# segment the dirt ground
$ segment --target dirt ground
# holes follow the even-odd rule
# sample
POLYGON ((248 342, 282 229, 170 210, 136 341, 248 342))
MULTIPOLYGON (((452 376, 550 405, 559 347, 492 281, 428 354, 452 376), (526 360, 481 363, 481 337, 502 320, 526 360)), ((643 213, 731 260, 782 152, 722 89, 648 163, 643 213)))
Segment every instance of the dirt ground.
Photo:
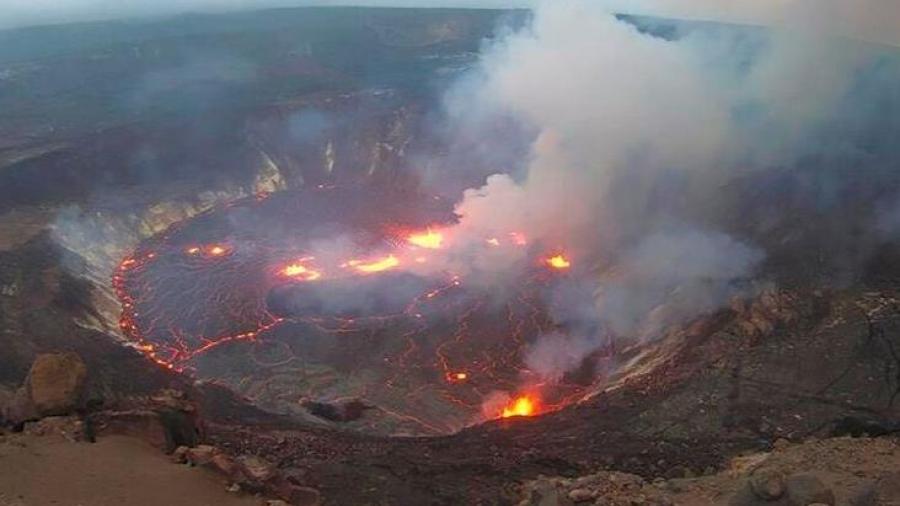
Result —
POLYGON ((264 503, 261 499, 228 492, 222 478, 207 470, 172 463, 158 450, 137 439, 119 436, 110 436, 99 439, 96 443, 76 443, 57 437, 8 434, 0 436, 0 506, 247 506, 257 506, 264 503))
POLYGON ((524 485, 520 506, 542 506, 548 504, 571 506, 576 504, 612 506, 640 504, 648 506, 714 506, 718 505, 741 506, 794 506, 799 502, 790 496, 803 494, 794 489, 810 488, 808 484, 797 485, 799 476, 807 483, 812 476, 829 498, 818 501, 827 504, 858 506, 892 506, 900 504, 900 440, 893 438, 850 438, 846 437, 792 444, 782 440, 772 452, 752 454, 734 458, 725 470, 707 476, 646 480, 638 476, 612 471, 605 471, 577 478, 542 478, 524 485), (760 497, 759 489, 767 489, 774 497, 760 497), (757 490, 751 489, 750 480, 756 480, 757 490))

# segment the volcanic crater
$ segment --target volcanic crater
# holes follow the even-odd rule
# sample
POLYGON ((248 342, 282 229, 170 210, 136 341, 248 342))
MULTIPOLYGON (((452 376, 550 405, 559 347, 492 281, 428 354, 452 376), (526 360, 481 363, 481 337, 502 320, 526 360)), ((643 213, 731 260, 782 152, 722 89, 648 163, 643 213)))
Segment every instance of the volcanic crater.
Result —
MULTIPOLYGON (((849 433, 847 427, 888 427, 900 409, 900 288, 898 241, 869 242, 875 208, 900 188, 900 178, 887 169, 861 179, 859 166, 838 161, 823 169, 814 158, 795 168, 760 169, 729 180, 703 179, 698 190, 685 182, 673 207, 687 206, 713 228, 729 231, 764 248, 767 254, 752 292, 663 328, 650 340, 631 334, 592 352, 565 375, 548 384, 525 366, 524 355, 540 336, 568 331, 554 318, 548 288, 596 273, 554 245, 535 243, 515 229, 480 238, 478 247, 525 263, 502 298, 478 276, 443 267, 444 242, 453 242, 457 191, 484 182, 484 168, 461 163, 444 197, 425 192, 412 152, 428 152, 449 165, 468 160, 428 135, 428 111, 460 69, 472 66, 480 46, 501 20, 521 20, 522 12, 297 9, 235 18, 212 16, 179 29, 201 31, 210 49, 225 48, 259 64, 258 80, 242 81, 244 74, 204 76, 210 66, 191 67, 192 40, 170 40, 157 23, 110 34, 125 42, 101 50, 89 45, 61 54, 6 54, 14 44, 0 45, 5 81, 17 85, 17 99, 36 113, 0 125, 0 304, 5 345, 0 348, 0 393, 19 387, 37 353, 59 350, 79 352, 90 370, 89 406, 123 412, 163 389, 177 388, 195 401, 206 423, 205 440, 231 453, 263 456, 300 483, 322 490, 325 504, 367 504, 376 499, 385 504, 511 504, 519 501, 519 484, 541 474, 574 476, 610 467, 652 477, 721 468, 732 454, 771 448, 776 440, 849 433), (145 95, 112 112, 82 105, 98 89, 129 96, 133 81, 100 78, 150 74, 164 84, 170 60, 201 74, 192 87, 148 87, 145 95), (76 69, 85 89, 57 90, 72 80, 54 78, 59 68, 76 69)), ((896 167, 896 113, 856 133, 874 152, 863 160, 896 167)), ((641 317, 649 320, 677 309, 682 287, 675 285, 641 317)), ((662 38, 689 32, 684 24, 644 20, 662 38)), ((877 102, 890 112, 899 108, 894 86, 877 102)), ((491 170, 522 153, 490 152, 491 170)))
POLYGON ((123 309, 120 328, 138 348, 158 364, 196 377, 223 383, 266 409, 324 422, 306 407, 355 401, 370 408, 343 425, 370 433, 397 435, 446 434, 488 419, 554 410, 586 395, 593 382, 562 381, 544 387, 538 379, 529 380, 523 350, 541 335, 559 328, 547 311, 541 291, 568 273, 569 263, 563 256, 549 257, 528 245, 521 233, 511 232, 504 238, 485 238, 485 249, 532 248, 531 267, 513 289, 515 295, 504 301, 464 276, 428 266, 443 254, 445 231, 456 222, 450 204, 437 197, 359 184, 320 187, 257 195, 231 202, 174 225, 140 243, 119 265, 112 280, 123 309))

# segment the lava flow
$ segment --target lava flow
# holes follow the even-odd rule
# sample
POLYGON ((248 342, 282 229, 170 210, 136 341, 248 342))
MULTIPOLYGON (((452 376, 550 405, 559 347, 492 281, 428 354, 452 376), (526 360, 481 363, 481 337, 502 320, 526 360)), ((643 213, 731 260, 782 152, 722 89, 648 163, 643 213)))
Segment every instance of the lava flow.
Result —
POLYGON ((567 269, 571 267, 571 263, 563 254, 559 254, 551 257, 546 260, 547 265, 555 269, 562 270, 567 269))
POLYGON ((346 265, 363 274, 369 274, 383 272, 394 268, 400 265, 400 261, 395 255, 389 255, 383 258, 369 261, 355 260, 350 260, 346 265))
POLYGON ((538 413, 539 402, 536 398, 528 395, 524 395, 514 399, 509 405, 504 408, 501 414, 501 418, 522 417, 532 416, 538 413))
POLYGON ((307 281, 314 281, 321 278, 322 274, 321 272, 305 265, 315 259, 311 257, 305 257, 285 266, 281 271, 282 275, 288 278, 297 279, 307 281))
POLYGON ((423 248, 430 249, 440 249, 443 243, 444 238, 442 233, 434 231, 429 228, 426 232, 410 234, 407 239, 410 244, 423 248))
MULTIPOLYGON (((385 195, 365 189, 331 187, 246 199, 178 224, 141 244, 120 266, 112 280, 123 308, 121 328, 147 356, 164 366, 227 385, 269 409, 289 412, 303 409, 299 399, 326 401, 354 398, 379 408, 354 427, 383 434, 444 434, 485 419, 481 406, 489 392, 518 392, 528 372, 523 363, 525 348, 539 336, 559 330, 543 305, 541 293, 553 279, 537 271, 522 278, 510 299, 500 303, 484 288, 451 272, 415 272, 409 267, 426 265, 447 252, 454 217, 451 208, 436 206, 430 197, 385 195)), ((527 416, 552 410, 582 396, 589 386, 563 380, 543 394, 540 404, 535 396, 521 396, 495 417, 527 416)), ((523 234, 514 232, 486 240, 485 248, 522 248, 528 244, 523 234)), ((560 254, 545 261, 544 272, 571 267, 567 258, 560 254)))

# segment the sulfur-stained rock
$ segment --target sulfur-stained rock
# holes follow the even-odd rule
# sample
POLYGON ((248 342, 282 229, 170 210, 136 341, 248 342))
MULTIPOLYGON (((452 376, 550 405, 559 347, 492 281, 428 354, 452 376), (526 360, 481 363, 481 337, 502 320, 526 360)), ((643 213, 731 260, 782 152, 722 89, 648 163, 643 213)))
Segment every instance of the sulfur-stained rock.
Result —
POLYGON ((35 409, 40 416, 52 416, 69 414, 77 408, 82 399, 87 375, 87 369, 83 361, 76 353, 65 353, 43 354, 38 356, 33 363, 25 385, 28 396, 35 409))

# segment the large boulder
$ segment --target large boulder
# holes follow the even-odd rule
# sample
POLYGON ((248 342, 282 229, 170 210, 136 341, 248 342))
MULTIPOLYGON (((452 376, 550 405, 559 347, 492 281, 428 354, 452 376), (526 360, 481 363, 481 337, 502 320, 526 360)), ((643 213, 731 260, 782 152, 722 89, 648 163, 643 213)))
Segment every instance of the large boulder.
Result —
POLYGON ((25 383, 25 388, 32 405, 39 416, 57 416, 70 414, 79 407, 83 397, 87 375, 87 369, 83 361, 76 353, 64 353, 42 354, 35 359, 25 383))

